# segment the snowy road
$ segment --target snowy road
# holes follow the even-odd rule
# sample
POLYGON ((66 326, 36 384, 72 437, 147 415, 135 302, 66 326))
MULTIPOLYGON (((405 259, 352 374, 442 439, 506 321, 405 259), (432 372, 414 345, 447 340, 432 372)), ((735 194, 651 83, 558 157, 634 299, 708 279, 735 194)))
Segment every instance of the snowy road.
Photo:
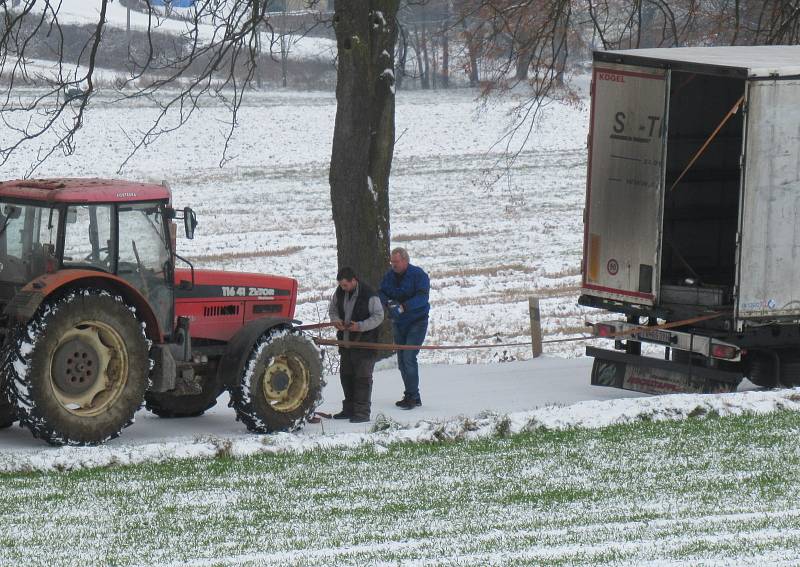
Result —
MULTIPOLYGON (((461 415, 473 416, 485 410, 501 413, 523 411, 550 404, 566 404, 586 400, 598 400, 638 396, 635 392, 589 386, 590 359, 543 358, 538 360, 486 365, 434 365, 421 367, 421 387, 424 406, 411 411, 400 410, 393 403, 402 396, 402 382, 397 368, 376 371, 373 398, 373 418, 381 413, 399 422, 412 425, 422 419, 444 419, 461 415)), ((181 419, 161 419, 143 409, 137 414, 135 423, 125 430, 121 437, 108 443, 108 447, 194 440, 198 437, 211 436, 225 438, 252 437, 236 419, 233 410, 227 406, 228 395, 223 394, 215 407, 201 417, 181 419)), ((26 428, 14 427, 0 431, 0 445, 4 454, 10 451, 58 451, 33 438, 26 428)), ((308 436, 347 432, 365 432, 372 424, 354 424, 337 420, 324 420, 319 424, 308 424, 298 435, 308 436)), ((337 377, 329 377, 320 411, 334 413, 341 409, 342 390, 337 377)))
MULTIPOLYGON (((402 393, 402 383, 397 368, 376 371, 373 398, 373 419, 382 414, 407 431, 418 429, 416 433, 385 438, 383 442, 399 441, 430 433, 428 423, 440 423, 456 418, 477 418, 486 411, 501 415, 511 414, 527 420, 531 410, 545 406, 578 406, 543 412, 557 414, 556 420, 565 423, 578 417, 576 424, 590 417, 594 427, 617 422, 620 415, 635 416, 640 412, 665 411, 670 415, 690 412, 695 405, 724 403, 710 395, 679 395, 656 397, 610 388, 596 387, 589 384, 591 360, 586 358, 569 359, 544 357, 536 360, 482 365, 430 365, 421 367, 422 407, 407 412, 393 405, 402 393), (651 399, 618 407, 608 404, 607 400, 643 397, 651 399)), ((0 471, 67 469, 162 461, 175 458, 211 457, 221 452, 244 455, 270 450, 305 450, 335 446, 354 446, 364 442, 374 422, 361 424, 325 419, 294 434, 256 435, 248 433, 229 407, 225 393, 213 409, 199 418, 161 419, 141 409, 135 423, 124 431, 121 437, 98 447, 51 447, 32 437, 26 428, 14 427, 0 431, 0 471)), ((320 411, 332 413, 339 411, 342 393, 337 376, 328 382, 320 411)), ((757 403, 767 405, 751 407, 761 412, 782 407, 784 392, 764 392, 765 402, 759 397, 757 403)), ((739 390, 753 390, 753 385, 745 381, 739 390)), ((726 405, 748 404, 747 400, 731 401, 726 405)))

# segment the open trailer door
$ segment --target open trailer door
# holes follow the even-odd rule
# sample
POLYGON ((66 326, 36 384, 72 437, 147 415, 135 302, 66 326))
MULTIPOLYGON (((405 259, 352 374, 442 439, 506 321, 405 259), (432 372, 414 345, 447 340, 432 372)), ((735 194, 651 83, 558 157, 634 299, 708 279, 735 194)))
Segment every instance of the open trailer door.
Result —
POLYGON ((739 268, 738 319, 749 319, 785 317, 795 318, 800 316, 800 232, 796 223, 800 206, 800 161, 798 157, 798 130, 800 123, 800 80, 794 79, 751 81, 748 88, 745 143, 745 163, 739 268))
POLYGON ((585 228, 583 280, 584 294, 649 305, 655 304, 660 274, 659 264, 664 184, 664 161, 669 83, 669 70, 596 62, 593 73, 589 163, 585 228))

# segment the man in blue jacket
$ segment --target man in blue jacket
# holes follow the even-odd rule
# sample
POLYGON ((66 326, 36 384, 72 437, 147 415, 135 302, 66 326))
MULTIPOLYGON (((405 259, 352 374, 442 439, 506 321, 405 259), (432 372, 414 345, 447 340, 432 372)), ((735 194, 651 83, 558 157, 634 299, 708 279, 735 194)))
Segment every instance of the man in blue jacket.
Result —
MULTIPOLYGON (((420 268, 410 264, 409 253, 403 248, 394 248, 390 256, 391 269, 387 271, 381 282, 379 293, 382 302, 386 305, 393 324, 394 343, 402 345, 422 345, 427 332, 429 309, 429 276, 420 268)), ((405 387, 403 398, 395 405, 408 410, 421 406, 417 357, 419 350, 399 350, 397 354, 399 368, 405 387)))

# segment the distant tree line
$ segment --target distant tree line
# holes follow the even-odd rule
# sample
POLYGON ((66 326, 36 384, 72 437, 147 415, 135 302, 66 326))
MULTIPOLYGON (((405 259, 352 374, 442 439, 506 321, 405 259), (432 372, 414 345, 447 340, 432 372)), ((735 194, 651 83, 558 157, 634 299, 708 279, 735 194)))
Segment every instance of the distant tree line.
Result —
POLYGON ((482 87, 489 90, 509 88, 521 82, 560 84, 570 64, 588 60, 592 50, 688 46, 795 44, 800 40, 800 3, 793 0, 404 0, 398 14, 400 29, 397 53, 397 78, 399 87, 409 78, 422 89, 446 88, 455 83, 482 87))

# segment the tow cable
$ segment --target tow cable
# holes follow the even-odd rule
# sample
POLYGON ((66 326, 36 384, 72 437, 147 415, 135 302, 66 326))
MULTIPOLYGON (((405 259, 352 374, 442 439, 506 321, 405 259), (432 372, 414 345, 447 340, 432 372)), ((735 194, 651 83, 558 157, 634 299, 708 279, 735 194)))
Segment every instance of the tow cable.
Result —
MULTIPOLYGON (((524 342, 490 343, 466 345, 403 345, 391 343, 382 343, 351 341, 343 341, 316 337, 312 339, 316 344, 322 346, 336 346, 346 348, 355 348, 367 350, 397 351, 404 350, 459 350, 526 346, 530 346, 530 341, 524 342)), ((683 320, 670 322, 659 325, 642 325, 620 332, 603 336, 593 335, 543 340, 541 344, 547 344, 584 341, 598 339, 616 339, 633 335, 644 330, 664 330, 710 320, 721 317, 729 312, 723 311, 718 311, 712 313, 683 320)), ((322 323, 303 325, 296 327, 301 330, 316 330, 335 326, 331 321, 322 323)))
MULTIPOLYGON (((529 342, 492 343, 472 345, 402 345, 390 343, 381 343, 350 341, 343 341, 313 337, 315 344, 322 346, 337 346, 345 348, 356 348, 370 350, 397 351, 402 350, 453 350, 491 348, 519 346, 531 346, 529 342)), ((663 330, 719 318, 728 312, 719 311, 705 315, 683 320, 666 323, 659 325, 641 325, 628 330, 603 336, 595 335, 543 340, 541 344, 547 344, 583 341, 597 339, 617 339, 627 336, 631 336, 643 330, 663 330)), ((318 330, 335 326, 333 322, 324 322, 315 324, 301 325, 295 328, 305 331, 312 330, 318 330)), ((332 419, 332 414, 324 412, 315 411, 308 421, 313 424, 320 423, 322 419, 332 419)))

